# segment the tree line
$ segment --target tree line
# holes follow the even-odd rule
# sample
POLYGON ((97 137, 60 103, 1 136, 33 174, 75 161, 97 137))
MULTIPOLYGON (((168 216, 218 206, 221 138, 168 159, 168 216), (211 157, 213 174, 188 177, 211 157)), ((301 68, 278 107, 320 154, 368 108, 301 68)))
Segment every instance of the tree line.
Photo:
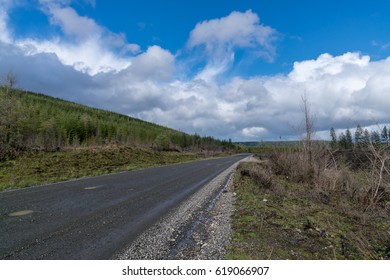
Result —
POLYGON ((390 132, 386 125, 379 131, 374 130, 370 131, 366 128, 364 128, 359 124, 356 128, 353 136, 350 129, 346 129, 345 132, 341 132, 338 136, 336 133, 334 128, 331 128, 330 131, 331 140, 330 144, 332 148, 352 149, 353 148, 365 148, 371 145, 376 147, 383 146, 389 146, 390 140, 390 132))
POLYGON ((202 137, 196 134, 191 135, 162 126, 116 113, 89 107, 40 94, 18 90, 3 85, 0 89, 0 160, 14 157, 25 151, 53 151, 68 147, 82 147, 105 145, 114 143, 119 144, 151 147, 158 150, 188 150, 192 149, 203 150, 225 150, 234 149, 235 145, 229 140, 219 140, 212 137, 202 137))

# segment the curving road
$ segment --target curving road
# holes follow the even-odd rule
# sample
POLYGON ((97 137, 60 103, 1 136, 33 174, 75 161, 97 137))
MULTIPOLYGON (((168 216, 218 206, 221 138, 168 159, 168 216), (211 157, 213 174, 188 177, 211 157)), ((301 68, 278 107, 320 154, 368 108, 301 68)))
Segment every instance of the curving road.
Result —
POLYGON ((220 173, 248 155, 239 155, 229 157, 191 162, 141 170, 81 179, 77 180, 19 190, 0 192, 0 259, 108 259, 125 246, 129 244, 140 234, 220 173))

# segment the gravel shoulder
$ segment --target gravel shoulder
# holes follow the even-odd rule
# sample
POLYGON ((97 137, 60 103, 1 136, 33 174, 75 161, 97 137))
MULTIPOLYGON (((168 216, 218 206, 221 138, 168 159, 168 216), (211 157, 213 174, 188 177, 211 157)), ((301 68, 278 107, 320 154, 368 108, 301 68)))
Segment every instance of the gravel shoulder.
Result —
POLYGON ((112 257, 115 259, 164 260, 175 259, 195 259, 212 260, 225 259, 226 255, 226 247, 229 241, 231 230, 230 218, 233 212, 233 207, 234 195, 232 185, 233 176, 239 161, 220 174, 198 191, 186 201, 172 211, 153 226, 147 230, 126 248, 121 252, 112 257))

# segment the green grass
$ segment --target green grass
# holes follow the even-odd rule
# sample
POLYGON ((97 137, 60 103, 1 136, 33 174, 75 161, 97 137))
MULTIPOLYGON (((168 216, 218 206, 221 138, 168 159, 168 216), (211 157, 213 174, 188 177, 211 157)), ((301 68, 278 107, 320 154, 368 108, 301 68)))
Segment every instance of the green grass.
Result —
POLYGON ((138 148, 134 148, 123 146, 105 146, 107 147, 89 148, 82 148, 65 151, 47 153, 27 154, 14 160, 0 162, 0 190, 15 188, 19 188, 61 181, 77 178, 138 169, 188 161, 199 159, 205 157, 194 153, 174 152, 161 152, 148 149, 138 148))
POLYGON ((254 170, 264 168, 262 163, 246 163, 240 165, 235 176, 234 186, 237 197, 235 204, 235 212, 232 218, 233 233, 228 255, 228 259, 368 259, 390 259, 390 216, 388 212, 363 213, 350 207, 323 204, 307 186, 289 182, 281 177, 274 176, 275 183, 270 187, 263 185, 260 180, 255 180, 251 173, 240 172, 244 170, 254 170))

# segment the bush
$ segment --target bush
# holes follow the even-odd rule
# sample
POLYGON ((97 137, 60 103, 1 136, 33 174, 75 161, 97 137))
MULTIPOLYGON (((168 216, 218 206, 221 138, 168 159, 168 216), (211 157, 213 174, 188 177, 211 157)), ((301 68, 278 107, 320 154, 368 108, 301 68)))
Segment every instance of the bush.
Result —
POLYGON ((282 175, 289 180, 294 182, 305 183, 311 183, 314 174, 314 170, 308 163, 305 159, 303 154, 299 152, 292 150, 284 150, 282 151, 276 151, 272 154, 271 159, 271 164, 273 172, 278 175, 282 175))
POLYGON ((240 164, 240 171, 241 177, 250 177, 256 185, 257 186, 261 188, 267 188, 265 189, 275 188, 277 185, 277 179, 268 166, 260 163, 256 164, 240 164))

